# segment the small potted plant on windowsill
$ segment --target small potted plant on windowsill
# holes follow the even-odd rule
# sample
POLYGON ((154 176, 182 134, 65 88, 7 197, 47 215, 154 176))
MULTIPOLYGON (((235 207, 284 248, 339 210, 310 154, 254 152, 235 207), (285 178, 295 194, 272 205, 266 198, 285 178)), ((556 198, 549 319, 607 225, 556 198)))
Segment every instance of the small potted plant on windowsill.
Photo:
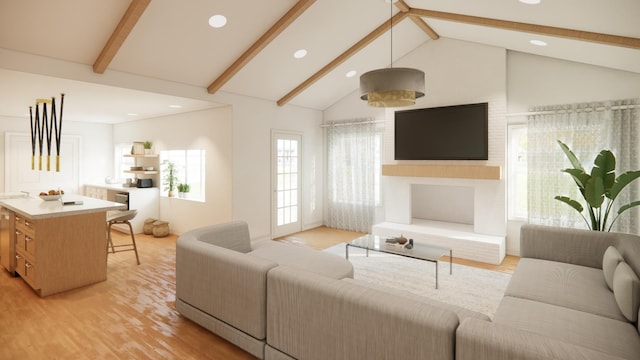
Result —
POLYGON ((166 160, 161 163, 165 167, 163 181, 163 185, 165 186, 164 190, 168 192, 168 197, 173 197, 175 188, 178 181, 179 180, 176 175, 177 170, 174 163, 166 160))
POLYGON ((190 190, 190 185, 182 183, 181 183, 177 185, 178 192, 178 196, 181 198, 187 198, 187 196, 190 190))

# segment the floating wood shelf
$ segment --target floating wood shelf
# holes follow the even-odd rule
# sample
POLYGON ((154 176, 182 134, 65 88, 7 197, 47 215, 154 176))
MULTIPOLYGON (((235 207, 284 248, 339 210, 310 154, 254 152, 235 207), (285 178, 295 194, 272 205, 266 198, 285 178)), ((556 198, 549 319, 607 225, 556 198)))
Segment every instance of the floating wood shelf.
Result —
POLYGON ((160 155, 156 154, 125 154, 124 157, 142 158, 156 158, 160 155))
POLYGON ((501 180, 501 167, 489 165, 394 165, 388 164, 382 166, 382 176, 424 177, 445 178, 461 178, 472 179, 497 180, 501 180))
POLYGON ((138 174, 142 174, 149 175, 157 174, 160 173, 156 170, 150 171, 152 170, 125 170, 124 173, 138 174))

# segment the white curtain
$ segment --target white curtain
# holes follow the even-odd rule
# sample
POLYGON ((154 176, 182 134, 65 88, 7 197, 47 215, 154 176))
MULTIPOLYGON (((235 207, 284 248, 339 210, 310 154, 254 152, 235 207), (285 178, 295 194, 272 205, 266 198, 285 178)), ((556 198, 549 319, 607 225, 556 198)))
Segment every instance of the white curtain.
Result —
MULTIPOLYGON (((532 115, 528 115, 528 177, 528 214, 530 223, 577 228, 588 228, 583 218, 571 207, 554 199, 555 195, 565 195, 587 206, 571 176, 560 170, 573 167, 559 146, 557 140, 564 142, 575 154, 586 171, 590 172, 595 158, 600 151, 606 149, 611 150, 616 157, 616 177, 627 171, 640 169, 638 136, 640 135, 639 99, 549 106, 531 109, 532 115)), ((635 208, 624 213, 616 222, 612 231, 638 234, 640 212, 635 208)), ((639 200, 640 180, 637 180, 620 193, 612 208, 612 215, 616 214, 619 207, 632 201, 639 200)), ((583 213, 589 219, 586 208, 583 213)))
POLYGON ((381 137, 375 122, 369 121, 364 121, 357 123, 351 122, 347 124, 332 124, 327 127, 328 158, 327 162, 328 172, 327 178, 328 182, 328 212, 327 227, 369 233, 373 224, 376 206, 380 199, 380 145, 381 137))

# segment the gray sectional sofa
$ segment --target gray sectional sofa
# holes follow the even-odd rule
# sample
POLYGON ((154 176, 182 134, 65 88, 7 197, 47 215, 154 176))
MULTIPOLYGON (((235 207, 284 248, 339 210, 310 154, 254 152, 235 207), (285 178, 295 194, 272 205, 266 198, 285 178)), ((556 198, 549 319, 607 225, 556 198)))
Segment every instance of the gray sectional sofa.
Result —
POLYGON ((640 271, 640 237, 633 235, 532 225, 526 225, 521 228, 521 259, 492 322, 469 320, 463 321, 457 331, 456 360, 547 359, 640 359, 640 337, 638 331, 638 315, 640 300, 640 286, 637 275, 640 271), (602 268, 613 248, 621 257, 602 268), (617 286, 612 291, 605 280, 605 274, 610 277, 617 286))
POLYGON ((178 238, 176 246, 176 308, 181 314, 259 358, 263 358, 266 339, 266 301, 267 273, 281 264, 296 268, 319 273, 330 278, 353 277, 353 267, 349 262, 337 256, 316 251, 312 249, 270 241, 251 243, 248 227, 242 220, 228 223, 210 226, 193 230, 183 234, 178 238))
POLYGON ((640 287, 636 274, 640 273, 640 236, 525 225, 521 233, 521 259, 494 318, 427 298, 352 279, 353 269, 345 259, 309 249, 272 242, 251 246, 246 224, 237 222, 198 229, 182 235, 178 240, 176 266, 177 275, 176 307, 182 314, 258 357, 273 360, 298 359, 561 359, 640 359, 640 339, 637 322, 640 287), (609 289, 603 273, 608 273, 613 290, 609 289), (603 258, 608 264, 602 270, 603 258))

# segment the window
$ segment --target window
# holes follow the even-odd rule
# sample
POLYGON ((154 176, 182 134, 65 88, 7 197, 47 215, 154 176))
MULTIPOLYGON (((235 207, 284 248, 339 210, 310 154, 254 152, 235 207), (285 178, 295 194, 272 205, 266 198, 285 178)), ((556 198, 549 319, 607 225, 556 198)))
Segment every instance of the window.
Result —
POLYGON ((127 178, 131 178, 132 174, 124 172, 130 170, 135 164, 135 159, 132 157, 126 157, 125 155, 131 155, 131 143, 122 143, 120 144, 116 144, 115 149, 115 165, 116 171, 115 175, 117 181, 121 183, 127 178))
MULTIPOLYGON (((166 185, 164 180, 167 175, 165 163, 172 162, 177 170, 174 175, 178 178, 177 184, 185 184, 189 185, 189 192, 185 195, 188 200, 205 201, 205 150, 162 150, 160 154, 161 173, 160 174, 161 187, 163 196, 167 196, 166 185)), ((177 188, 173 191, 178 192, 177 188)))
POLYGON ((376 207, 381 206, 381 175, 382 133, 374 122, 363 122, 346 125, 332 125, 327 127, 327 176, 328 218, 327 225, 334 228, 364 232, 369 232, 375 219, 376 207))
POLYGON ((509 219, 514 220, 527 220, 527 128, 525 124, 519 124, 517 125, 510 125, 508 129, 508 203, 509 219))
MULTIPOLYGON (((331 201, 336 202, 347 202, 357 204, 381 206, 381 179, 382 167, 381 160, 382 134, 379 132, 372 134, 370 139, 363 139, 352 134, 341 134, 334 137, 332 150, 334 150, 332 159, 333 165, 339 167, 335 172, 342 172, 348 180, 349 188, 356 189, 361 189, 364 184, 372 186, 373 192, 359 191, 354 191, 346 193, 343 186, 335 184, 331 187, 330 196, 331 201), (363 183, 354 183, 359 180, 363 180, 363 183), (370 157, 370 162, 365 161, 367 157, 370 157), (335 162, 341 162, 337 166, 335 162)), ((335 181, 344 181, 344 178, 334 178, 335 181)))

